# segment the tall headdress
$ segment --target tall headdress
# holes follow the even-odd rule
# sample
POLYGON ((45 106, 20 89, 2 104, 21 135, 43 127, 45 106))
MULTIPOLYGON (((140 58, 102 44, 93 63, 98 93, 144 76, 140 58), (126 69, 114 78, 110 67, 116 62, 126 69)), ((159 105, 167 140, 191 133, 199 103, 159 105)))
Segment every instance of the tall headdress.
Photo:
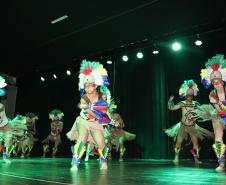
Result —
POLYGON ((27 113, 25 116, 27 120, 28 122, 28 120, 32 120, 32 122, 36 122, 34 121, 38 120, 38 118, 36 114, 34 113, 27 113))
POLYGON ((16 115, 16 117, 11 121, 16 124, 16 123, 25 124, 26 124, 26 117, 21 115, 16 115))
POLYGON ((109 105, 111 98, 111 94, 108 88, 107 87, 109 84, 107 71, 103 66, 103 65, 98 62, 94 61, 92 62, 84 60, 83 60, 80 67, 79 76, 79 87, 80 95, 82 96, 84 93, 84 85, 87 83, 93 83, 100 87, 100 92, 105 94, 107 97, 107 102, 109 105))
POLYGON ((11 131, 10 131, 13 136, 24 136, 24 131, 27 130, 26 117, 21 115, 17 115, 13 120, 9 121, 10 126, 11 130, 10 128, 11 131))
POLYGON ((190 80, 185 81, 187 80, 185 80, 183 84, 181 86, 179 90, 179 93, 180 97, 186 97, 187 94, 194 94, 192 95, 197 96, 199 90, 197 85, 192 79, 190 80))
POLYGON ((58 120, 62 120, 64 115, 64 113, 62 111, 56 109, 52 110, 49 114, 49 120, 50 118, 53 122, 54 121, 54 117, 57 116, 58 118, 58 120))
POLYGON ((201 82, 204 86, 205 88, 209 88, 211 84, 214 79, 220 79, 226 82, 226 61, 223 54, 217 54, 217 55, 213 57, 210 59, 208 59, 205 65, 206 68, 201 70, 201 82))

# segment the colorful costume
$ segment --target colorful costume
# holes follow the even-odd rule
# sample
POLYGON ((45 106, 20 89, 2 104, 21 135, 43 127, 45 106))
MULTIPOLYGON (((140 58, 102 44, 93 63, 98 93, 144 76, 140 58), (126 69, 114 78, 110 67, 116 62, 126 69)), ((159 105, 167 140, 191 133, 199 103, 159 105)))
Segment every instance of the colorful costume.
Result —
POLYGON ((226 60, 224 59, 224 55, 219 54, 213 57, 206 62, 205 66, 206 68, 201 70, 201 74, 202 84, 203 84, 205 88, 209 88, 211 84, 214 86, 214 90, 211 91, 209 95, 209 99, 211 104, 207 105, 203 105, 198 108, 195 112, 196 113, 198 118, 200 118, 204 121, 209 120, 211 120, 214 129, 215 139, 215 143, 213 144, 213 148, 218 159, 219 166, 216 169, 216 171, 221 172, 225 171, 225 158, 224 154, 226 153, 226 147, 224 143, 223 142, 223 135, 225 127, 226 119, 226 87, 224 83, 226 82, 226 60))
POLYGON ((11 162, 8 160, 9 156, 9 152, 8 150, 11 145, 13 141, 11 140, 13 139, 11 134, 10 133, 10 128, 8 122, 8 120, 5 113, 5 109, 4 105, 0 103, 0 138, 2 149, 3 156, 3 160, 6 162, 11 162))
POLYGON ((26 121, 25 117, 18 115, 12 120, 8 120, 5 115, 4 105, 3 107, 1 103, 0 106, 1 108, 2 106, 2 112, 0 107, 0 117, 3 118, 4 121, 1 122, 5 124, 4 125, 3 127, 0 127, 0 137, 1 143, 4 143, 4 145, 2 145, 3 155, 3 159, 6 163, 10 163, 10 162, 9 158, 11 153, 21 140, 22 142, 26 136, 27 127, 26 125, 26 121))
MULTIPOLYGON (((5 107, 4 105, 0 103, 0 136, 1 150, 3 154, 3 161, 6 161, 4 162, 8 163, 11 161, 7 158, 9 158, 9 152, 8 150, 12 144, 13 140, 12 135, 10 133, 10 128, 8 122, 9 122, 7 117, 5 113, 5 107)), ((0 77, 0 97, 6 95, 6 91, 4 87, 6 87, 5 79, 1 76, 0 77)))
POLYGON ((19 152, 21 150, 22 152, 21 157, 24 157, 26 155, 28 158, 30 155, 31 151, 33 148, 35 142, 39 140, 38 139, 34 137, 34 136, 36 132, 36 128, 35 124, 37 119, 38 121, 38 116, 37 118, 36 114, 32 113, 27 113, 25 117, 26 117, 27 130, 26 137, 20 144, 20 147, 18 148, 19 152))
POLYGON ((17 154, 18 152, 22 151, 22 155, 23 154, 22 145, 25 140, 26 140, 27 136, 27 130, 26 117, 25 117, 21 115, 17 115, 14 119, 9 121, 10 130, 9 133, 11 133, 12 137, 12 143, 11 148, 9 154, 13 151, 13 152, 17 154))
POLYGON ((50 112, 49 117, 52 121, 50 124, 51 128, 51 132, 50 133, 45 140, 42 141, 43 145, 43 157, 46 157, 46 153, 49 152, 50 148, 51 146, 52 148, 52 157, 55 157, 56 153, 58 150, 58 148, 61 143, 61 135, 60 135, 63 129, 63 124, 62 119, 64 115, 64 113, 59 110, 58 110, 55 109, 50 112))
POLYGON ((107 169, 107 160, 108 148, 105 146, 103 133, 104 131, 103 125, 111 123, 111 121, 107 113, 108 109, 108 104, 102 99, 101 95, 100 90, 105 91, 110 98, 110 92, 107 87, 109 84, 107 76, 107 72, 103 65, 98 62, 91 62, 84 60, 81 64, 79 78, 79 89, 81 97, 80 102, 78 106, 81 110, 80 114, 77 118, 71 130, 67 135, 70 140, 78 140, 72 149, 73 153, 72 165, 71 170, 73 171, 77 170, 77 168, 84 153, 86 149, 86 145, 87 141, 95 143, 97 145, 101 163, 101 169, 107 169))
MULTIPOLYGON (((119 126, 115 127, 116 126, 108 125, 105 129, 105 136, 106 140, 111 152, 112 146, 115 146, 115 148, 118 153, 118 151, 120 152, 120 156, 119 160, 122 161, 123 161, 123 156, 126 150, 125 146, 124 145, 125 142, 128 141, 134 140, 136 137, 136 135, 131 133, 124 130, 123 129, 125 125, 123 120, 120 114, 116 113, 115 110, 113 111, 111 111, 110 115, 112 120, 119 123, 119 126)), ((109 157, 111 157, 111 153, 110 154, 109 152, 109 157)))
POLYGON ((198 92, 198 88, 196 83, 192 80, 188 80, 190 81, 184 81, 179 91, 179 95, 186 98, 186 100, 184 101, 179 102, 178 104, 174 105, 173 101, 173 97, 172 96, 168 102, 168 108, 171 110, 175 110, 182 109, 182 117, 181 122, 178 123, 172 127, 168 129, 165 129, 165 133, 170 137, 172 137, 175 142, 176 140, 175 153, 175 162, 179 162, 179 153, 181 149, 181 145, 183 141, 188 139, 188 135, 190 136, 193 144, 193 148, 191 151, 192 154, 196 163, 200 163, 199 158, 199 153, 198 138, 202 140, 205 137, 211 138, 213 137, 213 133, 205 129, 198 126, 195 121, 193 112, 199 105, 198 101, 193 101, 193 96, 197 96, 198 92))
MULTIPOLYGON (((112 149, 115 148, 117 153, 118 151, 120 154, 120 156, 119 161, 123 161, 123 157, 126 150, 125 146, 124 145, 125 142, 128 141, 134 140, 136 137, 136 135, 128 132, 124 130, 123 129, 125 125, 123 120, 120 115, 121 114, 116 113, 116 110, 117 106, 114 101, 112 98, 110 101, 110 103, 108 103, 108 114, 110 117, 112 122, 114 122, 118 126, 110 124, 104 126, 104 133, 105 143, 109 149, 108 157, 109 159, 113 158, 111 156, 112 149)), ((89 142, 87 146, 86 152, 86 156, 85 161, 88 161, 89 159, 89 155, 95 155, 96 153, 95 151, 97 147, 95 143, 91 142, 89 142)), ((102 95, 102 99, 107 102, 109 102, 108 99, 109 95, 108 97, 105 93, 101 91, 102 95)))

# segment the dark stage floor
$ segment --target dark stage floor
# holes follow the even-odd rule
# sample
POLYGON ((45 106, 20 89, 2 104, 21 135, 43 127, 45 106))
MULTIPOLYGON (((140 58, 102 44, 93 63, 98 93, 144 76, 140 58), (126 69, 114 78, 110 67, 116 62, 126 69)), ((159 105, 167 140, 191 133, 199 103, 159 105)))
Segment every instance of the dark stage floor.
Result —
POLYGON ((216 162, 204 162, 200 166, 195 166, 192 161, 183 161, 176 167, 171 161, 163 160, 125 160, 124 162, 110 161, 108 165, 109 169, 106 171, 100 171, 98 161, 94 159, 86 163, 82 162, 78 171, 73 173, 69 171, 71 159, 63 158, 57 158, 53 159, 47 158, 44 159, 40 158, 35 158, 33 159, 13 159, 11 164, 6 164, 2 163, 0 169, 0 184, 3 185, 31 185, 29 184, 40 185, 48 184, 52 185, 56 184, 61 185, 71 184, 78 185, 152 185, 173 185, 177 184, 182 185, 194 185, 198 184, 207 185, 226 185, 226 173, 220 173, 215 172, 216 162))

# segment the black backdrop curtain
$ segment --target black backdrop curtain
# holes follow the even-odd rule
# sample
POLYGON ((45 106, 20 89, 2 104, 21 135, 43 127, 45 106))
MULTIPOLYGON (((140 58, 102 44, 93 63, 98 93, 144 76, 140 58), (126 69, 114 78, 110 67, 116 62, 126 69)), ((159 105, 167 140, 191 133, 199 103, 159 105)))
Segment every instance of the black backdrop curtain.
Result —
POLYGON ((116 64, 117 73, 116 77, 115 94, 116 101, 118 102, 119 108, 118 110, 124 118, 126 125, 126 129, 137 135, 136 141, 137 147, 133 146, 133 152, 142 158, 167 158, 166 147, 166 137, 163 132, 163 129, 166 128, 166 92, 167 88, 165 72, 164 66, 164 62, 160 60, 155 57, 148 57, 148 53, 144 53, 145 57, 141 60, 135 58, 131 61, 116 64))

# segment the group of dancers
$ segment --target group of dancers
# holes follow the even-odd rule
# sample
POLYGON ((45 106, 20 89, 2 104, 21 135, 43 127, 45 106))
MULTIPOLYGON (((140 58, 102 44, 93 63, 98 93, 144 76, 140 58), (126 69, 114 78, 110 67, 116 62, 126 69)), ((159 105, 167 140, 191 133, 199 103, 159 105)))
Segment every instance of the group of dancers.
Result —
POLYGON ((181 101, 175 105, 173 101, 174 97, 172 95, 169 99, 168 104, 168 108, 171 110, 175 110, 182 109, 182 114, 181 121, 172 127, 165 130, 165 133, 176 141, 174 151, 175 149, 175 157, 174 162, 179 162, 179 154, 182 148, 182 142, 187 139, 189 135, 193 144, 193 149, 192 147, 191 153, 194 157, 195 163, 200 163, 199 158, 199 152, 200 148, 198 143, 198 139, 211 138, 214 140, 213 149, 215 153, 218 160, 219 165, 216 169, 217 172, 225 172, 225 161, 226 149, 225 145, 223 141, 223 136, 225 127, 226 119, 226 89, 225 85, 226 79, 226 61, 223 54, 218 54, 210 59, 209 58, 205 64, 205 68, 201 70, 201 82, 207 90, 211 86, 213 86, 213 90, 209 93, 209 104, 205 104, 201 105, 196 101, 194 101, 192 97, 197 96, 199 90, 197 84, 192 80, 184 81, 179 90, 179 95, 186 100, 181 101), (197 125, 197 120, 202 121, 211 121, 212 123, 214 133, 211 132, 197 125))
MULTIPOLYGON (((111 159, 111 152, 114 147, 119 153, 119 160, 122 161, 124 153, 126 150, 124 143, 129 140, 135 139, 136 135, 128 132, 123 129, 125 125, 121 116, 116 112, 117 106, 111 96, 110 90, 108 88, 109 84, 107 71, 101 63, 83 60, 80 67, 79 76, 79 90, 81 97, 78 106, 80 113, 76 119, 70 131, 66 134, 68 139, 75 142, 75 145, 71 147, 72 154, 71 171, 76 171, 84 154, 86 153, 85 161, 88 161, 91 154, 99 154, 100 164, 100 169, 107 169, 107 158, 111 159)), ((180 151, 182 150, 182 143, 190 136, 193 146, 191 152, 196 163, 200 164, 199 155, 200 148, 198 139, 211 138, 214 140, 213 148, 218 160, 219 165, 216 169, 217 172, 225 172, 225 158, 226 148, 223 142, 223 136, 226 120, 226 88, 224 82, 226 82, 226 61, 223 55, 219 54, 208 60, 205 65, 205 69, 201 69, 201 82, 206 89, 213 85, 213 89, 210 93, 209 98, 210 103, 201 105, 199 102, 193 100, 194 96, 197 96, 199 90, 197 84, 192 80, 185 80, 179 90, 179 95, 185 99, 176 104, 173 103, 174 96, 169 97, 168 108, 173 111, 181 108, 182 112, 181 121, 169 129, 165 129, 165 133, 175 141, 175 157, 174 162, 178 163, 180 151), (197 120, 202 121, 211 121, 214 133, 197 125, 197 120)), ((23 156, 25 155, 29 156, 36 139, 34 135, 36 131, 35 127, 35 123, 38 118, 35 114, 30 113, 25 116, 18 116, 12 120, 6 118, 4 105, 0 103, 0 137, 2 145, 3 159, 6 161, 13 150, 16 154, 21 151, 23 156)), ((61 136, 63 128, 63 112, 56 109, 50 112, 49 117, 52 121, 51 124, 51 131, 47 138, 42 141, 43 145, 43 156, 44 158, 52 146, 52 155, 54 158, 61 143, 61 136)), ((3 90, 6 85, 4 78, 0 77, 0 88, 3 90)))
POLYGON ((10 120, 10 119, 6 117, 4 105, 0 103, 0 153, 2 153, 3 157, 3 161, 7 162, 5 163, 10 163, 9 157, 13 155, 16 156, 21 155, 22 158, 26 157, 25 156, 29 157, 33 148, 34 144, 38 139, 34 137, 35 133, 36 133, 35 124, 37 117, 35 114, 31 113, 26 114, 25 116, 17 115, 14 119, 10 120))
MULTIPOLYGON (((102 117, 102 124, 98 126, 101 130, 101 136, 104 132, 104 138, 101 144, 105 146, 106 144, 105 150, 101 151, 99 147, 99 135, 96 136, 98 139, 94 140, 90 135, 88 142, 84 144, 87 145, 86 156, 86 161, 89 161, 89 156, 102 152, 104 156, 107 155, 111 158, 111 153, 115 148, 120 154, 119 160, 122 161, 123 160, 123 156, 126 150, 124 143, 127 141, 135 139, 136 135, 128 132, 123 129, 125 125, 120 115, 116 111, 117 106, 113 99, 108 99, 111 95, 110 92, 106 86, 101 86, 103 87, 99 87, 98 96, 102 100, 98 106, 102 109, 97 113, 102 114, 104 110, 105 114, 105 117, 102 117)), ((10 156, 16 156, 21 155, 22 158, 30 156, 31 152, 36 141, 40 139, 35 138, 36 130, 36 121, 39 119, 35 113, 29 113, 24 116, 18 115, 12 120, 7 117, 5 111, 5 106, 0 102, 0 144, 4 162, 11 163, 10 156)), ((63 118, 64 114, 61 110, 54 109, 49 113, 50 125, 50 132, 46 138, 41 142, 43 146, 43 153, 42 157, 46 157, 50 152, 53 158, 55 157, 60 145, 62 142, 63 118)), ((78 136, 80 135, 77 128, 77 121, 73 126, 71 130, 67 135, 68 139, 77 143, 80 141, 78 136)), ((0 93, 3 97, 6 93, 5 87, 7 85, 4 78, 0 75, 0 90, 5 93, 0 93)), ((96 63, 97 66, 102 64, 96 63)), ((74 147, 72 147, 73 153, 74 151, 74 147)), ((82 106, 80 103, 78 106, 82 106)), ((79 120, 79 116, 78 118, 75 120, 79 120)))

